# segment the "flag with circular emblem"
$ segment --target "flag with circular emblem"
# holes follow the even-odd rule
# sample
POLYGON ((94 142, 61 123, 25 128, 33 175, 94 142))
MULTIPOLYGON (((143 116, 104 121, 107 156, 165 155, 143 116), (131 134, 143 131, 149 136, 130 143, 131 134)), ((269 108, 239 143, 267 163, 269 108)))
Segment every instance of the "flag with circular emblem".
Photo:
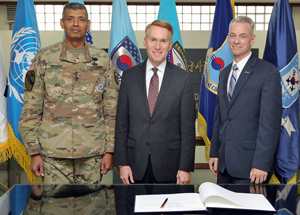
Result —
POLYGON ((132 26, 131 20, 129 14, 126 1, 124 0, 113 0, 112 20, 111 25, 111 30, 110 43, 108 52, 115 67, 119 81, 121 82, 122 75, 123 71, 129 68, 142 62, 142 58, 140 52, 132 26))

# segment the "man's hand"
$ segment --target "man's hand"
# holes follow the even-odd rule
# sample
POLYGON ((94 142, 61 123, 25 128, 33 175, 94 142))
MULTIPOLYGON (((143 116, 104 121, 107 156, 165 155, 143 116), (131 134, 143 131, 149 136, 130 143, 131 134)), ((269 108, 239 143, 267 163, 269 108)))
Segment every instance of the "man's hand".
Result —
POLYGON ((264 182, 265 181, 266 181, 268 173, 265 171, 254 168, 251 169, 249 180, 250 178, 250 183, 260 184, 264 182))
POLYGON ((101 164, 101 174, 105 174, 110 170, 113 168, 113 154, 109 153, 106 153, 103 158, 101 164))
POLYGON ((208 161, 209 167, 212 173, 216 176, 217 176, 218 168, 218 158, 212 157, 213 158, 209 158, 209 163, 208 161))
POLYGON ((176 176, 177 180, 176 184, 188 184, 190 179, 190 175, 189 172, 184 171, 180 170, 179 169, 176 176))
POLYGON ((134 183, 134 181, 131 168, 129 167, 131 166, 123 166, 121 167, 120 168, 120 177, 123 183, 123 184, 127 184, 134 183), (129 178, 130 180, 130 181, 129 183, 129 178))
POLYGON ((42 161, 41 155, 37 154, 38 155, 32 155, 31 161, 31 165, 30 168, 33 173, 36 177, 43 176, 44 176, 44 168, 43 159, 42 161))

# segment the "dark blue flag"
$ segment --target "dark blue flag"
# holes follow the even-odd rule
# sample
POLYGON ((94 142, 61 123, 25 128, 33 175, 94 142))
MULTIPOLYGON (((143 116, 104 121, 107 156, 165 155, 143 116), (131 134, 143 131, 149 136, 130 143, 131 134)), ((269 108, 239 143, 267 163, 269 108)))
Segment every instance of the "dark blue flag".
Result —
POLYGON ((228 46, 228 42, 229 22, 233 19, 234 15, 234 4, 233 0, 217 0, 215 10, 213 23, 210 40, 208 47, 202 81, 201 84, 199 101, 198 108, 198 131, 200 135, 203 139, 205 143, 206 147, 206 157, 208 160, 209 155, 213 126, 213 122, 215 106, 215 102, 217 94, 219 74, 227 65, 231 63, 233 59, 233 55, 228 46))
POLYGON ((281 74, 282 96, 282 104, 283 106, 281 131, 280 140, 277 150, 278 169, 275 169, 275 175, 281 183, 287 183, 297 172, 299 168, 299 158, 300 154, 299 137, 299 103, 298 99, 299 91, 299 81, 298 58, 296 38, 293 20, 290 7, 288 0, 277 0, 273 8, 272 14, 270 19, 266 43, 264 55, 263 59, 273 64, 277 67, 281 74))

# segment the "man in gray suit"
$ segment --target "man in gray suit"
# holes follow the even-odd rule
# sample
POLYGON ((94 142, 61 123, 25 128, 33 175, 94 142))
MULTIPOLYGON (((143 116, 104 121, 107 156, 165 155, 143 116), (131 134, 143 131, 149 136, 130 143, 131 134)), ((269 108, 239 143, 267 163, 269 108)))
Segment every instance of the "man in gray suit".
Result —
POLYGON ((278 144, 281 124, 282 103, 281 96, 281 80, 279 72, 275 66, 254 56, 251 52, 251 46, 255 43, 254 26, 252 19, 245 17, 239 17, 232 20, 229 26, 229 46, 234 56, 233 63, 226 67, 220 74, 219 78, 218 93, 215 106, 214 127, 211 145, 209 164, 210 169, 217 178, 217 183, 264 183, 268 182, 273 172, 275 151, 278 144))
POLYGON ((135 183, 170 183, 185 184, 189 182, 190 177, 189 172, 194 171, 195 137, 195 105, 191 77, 189 73, 166 60, 167 55, 172 46, 172 39, 173 31, 172 27, 167 21, 157 20, 147 26, 145 32, 144 45, 147 50, 148 58, 142 63, 123 72, 122 83, 120 89, 117 111, 114 162, 114 166, 120 166, 120 177, 124 184, 135 183))

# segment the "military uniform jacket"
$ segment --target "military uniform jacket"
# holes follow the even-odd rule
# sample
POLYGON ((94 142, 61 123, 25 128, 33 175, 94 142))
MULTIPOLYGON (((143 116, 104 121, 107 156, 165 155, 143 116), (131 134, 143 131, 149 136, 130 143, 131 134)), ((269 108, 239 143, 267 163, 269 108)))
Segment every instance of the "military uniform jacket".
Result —
POLYGON ((24 103, 19 124, 19 131, 25 146, 29 155, 40 154, 50 157, 65 158, 77 158, 90 157, 114 151, 114 140, 116 111, 118 92, 119 86, 114 67, 112 65, 109 55, 104 51, 86 43, 83 52, 76 59, 67 49, 66 43, 63 41, 43 49, 38 52, 26 76, 25 84, 24 103))

